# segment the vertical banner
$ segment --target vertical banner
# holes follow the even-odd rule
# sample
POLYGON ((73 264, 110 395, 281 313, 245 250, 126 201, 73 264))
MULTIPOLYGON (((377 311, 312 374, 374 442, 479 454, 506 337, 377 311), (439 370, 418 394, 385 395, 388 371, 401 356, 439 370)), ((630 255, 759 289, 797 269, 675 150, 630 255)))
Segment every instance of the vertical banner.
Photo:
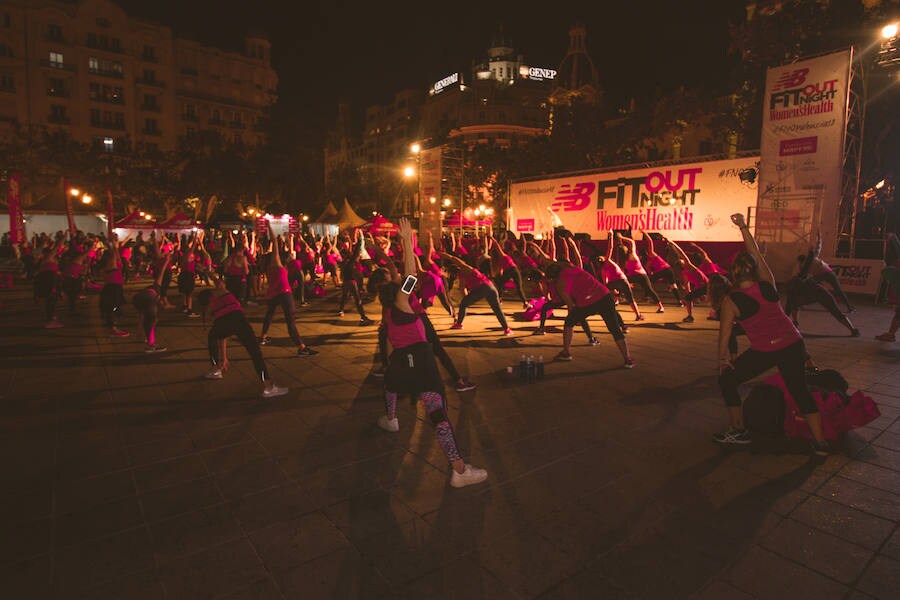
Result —
POLYGON ((107 214, 107 235, 108 239, 112 239, 115 222, 114 210, 113 197, 111 190, 107 188, 107 206, 106 210, 107 214))
POLYGON ((441 213, 443 205, 443 198, 441 198, 441 147, 421 150, 419 154, 419 185, 418 196, 420 200, 419 243, 420 248, 424 249, 427 245, 427 233, 430 231, 436 241, 440 240, 441 230, 441 213))
POLYGON ((838 238, 838 214, 841 201, 843 150, 849 95, 849 85, 852 51, 847 50, 768 69, 767 73, 762 120, 760 179, 755 228, 757 237, 768 244, 768 260, 777 279, 783 281, 789 278, 796 265, 796 256, 805 252, 815 231, 820 232, 825 245, 824 255, 832 254, 838 238))
POLYGON ((63 190, 68 227, 71 238, 74 239, 77 233, 77 229, 74 218, 71 189, 66 179, 63 179, 63 190))
POLYGON ((8 183, 8 200, 10 224, 10 244, 16 244, 25 242, 24 219, 22 204, 21 185, 21 175, 17 173, 10 173, 8 183))

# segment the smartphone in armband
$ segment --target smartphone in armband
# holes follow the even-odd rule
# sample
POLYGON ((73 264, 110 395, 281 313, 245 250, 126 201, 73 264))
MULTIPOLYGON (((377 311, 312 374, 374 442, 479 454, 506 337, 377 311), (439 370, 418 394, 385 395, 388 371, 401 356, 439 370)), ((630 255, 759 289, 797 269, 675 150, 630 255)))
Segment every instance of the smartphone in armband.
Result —
POLYGON ((402 284, 401 291, 406 294, 410 294, 413 290, 417 282, 417 278, 412 275, 408 275, 402 284))

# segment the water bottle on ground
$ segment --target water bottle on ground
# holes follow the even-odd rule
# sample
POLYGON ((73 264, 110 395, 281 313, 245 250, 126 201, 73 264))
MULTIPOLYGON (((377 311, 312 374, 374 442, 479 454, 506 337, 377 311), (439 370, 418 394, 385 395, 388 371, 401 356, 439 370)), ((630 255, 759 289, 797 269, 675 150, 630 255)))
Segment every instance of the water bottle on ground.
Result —
POLYGON ((536 380, 543 380, 544 376, 544 362, 543 355, 539 355, 536 366, 536 380))

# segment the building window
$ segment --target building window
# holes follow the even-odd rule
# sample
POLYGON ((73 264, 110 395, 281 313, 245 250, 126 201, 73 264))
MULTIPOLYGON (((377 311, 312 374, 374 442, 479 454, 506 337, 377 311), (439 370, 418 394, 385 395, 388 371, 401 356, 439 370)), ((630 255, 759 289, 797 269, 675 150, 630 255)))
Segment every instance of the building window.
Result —
POLYGON ((13 49, 9 46, 0 44, 0 57, 13 57, 14 55, 13 49))
POLYGON ((15 92, 15 80, 13 75, 6 73, 0 73, 0 91, 9 92, 15 92))
POLYGON ((111 137, 104 137, 102 141, 103 145, 103 150, 108 153, 112 153, 114 150, 114 139, 111 137))
POLYGON ((144 45, 143 48, 142 58, 148 61, 155 62, 157 61, 156 50, 154 46, 144 45))
POLYGON ((63 39, 62 32, 62 26, 55 24, 49 24, 47 30, 47 39, 54 41, 60 41, 63 39))
POLYGON ((56 123, 68 123, 67 111, 65 106, 57 105, 51 105, 50 121, 56 123))
POLYGON ((152 110, 157 110, 159 107, 157 101, 157 96, 150 94, 145 94, 143 97, 143 104, 142 108, 152 110))
POLYGON ((144 133, 156 133, 159 131, 158 124, 157 120, 152 118, 146 118, 145 121, 144 133))
POLYGON ((143 69, 143 81, 150 83, 156 82, 155 71, 151 69, 143 69))
POLYGON ((3 25, 6 29, 11 27, 11 17, 9 13, 4 13, 3 16, 3 25))
POLYGON ((97 127, 101 126, 101 111, 98 109, 90 109, 90 125, 97 127))
POLYGON ((67 95, 65 88, 65 83, 63 79, 57 78, 50 78, 49 81, 48 91, 48 95, 52 96, 61 97, 66 97, 67 95))
POLYGON ((119 78, 123 77, 123 67, 121 62, 108 60, 95 57, 89 57, 88 64, 88 68, 90 73, 112 77, 119 78))
POLYGON ((116 104, 124 104, 124 91, 122 87, 103 85, 93 82, 89 83, 89 98, 92 100, 116 104))
POLYGON ((110 49, 115 52, 121 52, 121 40, 118 38, 111 38, 110 43, 110 49))
POLYGON ((63 54, 56 52, 49 52, 49 66, 56 68, 64 68, 65 63, 63 54))

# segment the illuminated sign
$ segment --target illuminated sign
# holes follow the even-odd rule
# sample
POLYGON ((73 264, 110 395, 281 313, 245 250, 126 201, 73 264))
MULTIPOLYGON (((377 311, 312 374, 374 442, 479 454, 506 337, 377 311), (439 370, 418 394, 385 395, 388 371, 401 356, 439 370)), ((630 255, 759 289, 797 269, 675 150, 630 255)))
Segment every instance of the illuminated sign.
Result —
POLYGON ((449 86, 459 83, 459 74, 460 73, 456 72, 434 83, 430 92, 431 94, 435 94, 439 93, 449 86))
POLYGON ((524 66, 520 66, 520 76, 537 81, 554 80, 557 74, 557 70, 552 69, 524 66))

